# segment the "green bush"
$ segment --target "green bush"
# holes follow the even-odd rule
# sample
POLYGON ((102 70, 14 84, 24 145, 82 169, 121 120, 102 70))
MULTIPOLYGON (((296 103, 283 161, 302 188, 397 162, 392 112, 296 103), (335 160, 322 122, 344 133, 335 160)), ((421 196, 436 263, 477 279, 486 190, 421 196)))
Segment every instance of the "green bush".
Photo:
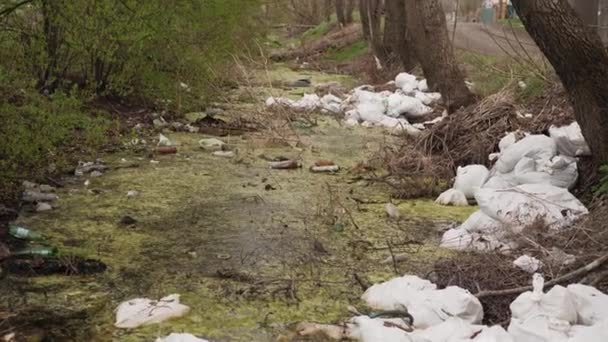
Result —
POLYGON ((76 97, 58 92, 48 97, 36 94, 32 95, 25 94, 19 101, 23 105, 6 102, 0 102, 0 121, 4 124, 0 125, 0 137, 3 141, 0 145, 0 176, 5 182, 35 177, 47 171, 51 162, 61 168, 66 161, 65 157, 68 153, 78 155, 90 148, 96 148, 106 142, 106 135, 111 123, 108 119, 91 113, 83 114, 83 102, 76 97))
POLYGON ((35 79, 37 89, 50 92, 70 89, 75 85, 94 94, 137 98, 145 100, 168 99, 178 107, 207 100, 225 75, 232 60, 231 56, 254 42, 256 12, 259 7, 256 0, 144 0, 37 0, 12 12, 2 19, 7 29, 0 31, 0 65, 35 79))

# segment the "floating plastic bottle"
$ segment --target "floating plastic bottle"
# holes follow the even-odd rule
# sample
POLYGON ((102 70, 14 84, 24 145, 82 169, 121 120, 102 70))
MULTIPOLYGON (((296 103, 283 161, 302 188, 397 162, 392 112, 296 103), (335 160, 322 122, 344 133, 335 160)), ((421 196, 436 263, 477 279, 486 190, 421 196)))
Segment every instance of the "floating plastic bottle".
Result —
POLYGON ((45 238, 42 235, 31 230, 26 228, 14 225, 10 225, 9 228, 9 234, 13 237, 18 239, 27 240, 41 240, 45 238))

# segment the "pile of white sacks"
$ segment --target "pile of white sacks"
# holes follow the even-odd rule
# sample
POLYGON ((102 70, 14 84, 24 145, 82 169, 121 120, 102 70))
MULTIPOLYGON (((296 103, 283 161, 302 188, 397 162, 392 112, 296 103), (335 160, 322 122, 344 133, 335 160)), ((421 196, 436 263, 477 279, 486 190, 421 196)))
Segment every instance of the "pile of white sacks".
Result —
POLYGON ((440 195, 436 202, 445 205, 468 205, 468 201, 476 201, 481 209, 469 217, 462 225, 445 233, 441 245, 449 249, 489 251, 499 250, 505 252, 516 247, 511 237, 522 232, 527 226, 540 222, 552 229, 558 230, 569 226, 583 215, 589 213, 586 207, 568 191, 575 185, 578 177, 577 166, 577 157, 591 154, 582 134, 579 125, 575 122, 568 126, 550 128, 550 135, 528 135, 517 141, 519 134, 509 133, 499 143, 500 152, 489 156, 490 160, 496 161, 491 171, 482 165, 472 165, 458 168, 454 187, 440 195))
POLYGON ((353 125, 363 124, 367 126, 382 126, 397 130, 402 130, 412 134, 418 134, 427 125, 439 122, 442 117, 420 124, 411 125, 408 119, 417 118, 423 118, 432 112, 431 105, 441 100, 441 94, 428 91, 427 80, 417 80, 415 76, 407 73, 401 73, 395 78, 394 85, 398 89, 394 92, 388 91, 374 92, 372 86, 363 86, 353 89, 344 100, 330 93, 320 98, 317 94, 306 94, 298 101, 281 97, 269 97, 266 101, 266 106, 270 108, 283 107, 298 111, 312 111, 319 110, 323 112, 337 114, 344 113, 347 125, 353 125))
POLYGON ((603 342, 608 341, 608 296, 590 286, 574 284, 567 287, 555 286, 546 293, 543 292, 544 278, 536 273, 533 278, 534 291, 523 293, 511 303, 511 321, 507 331, 499 326, 489 327, 480 325, 483 318, 483 309, 478 299, 467 291, 458 287, 448 287, 439 291, 431 282, 412 276, 405 276, 372 286, 364 294, 362 298, 371 308, 378 310, 394 310, 406 307, 413 318, 413 326, 409 326, 400 319, 371 318, 367 316, 354 317, 346 324, 345 333, 349 338, 364 342, 463 342, 467 341, 484 342, 603 342))

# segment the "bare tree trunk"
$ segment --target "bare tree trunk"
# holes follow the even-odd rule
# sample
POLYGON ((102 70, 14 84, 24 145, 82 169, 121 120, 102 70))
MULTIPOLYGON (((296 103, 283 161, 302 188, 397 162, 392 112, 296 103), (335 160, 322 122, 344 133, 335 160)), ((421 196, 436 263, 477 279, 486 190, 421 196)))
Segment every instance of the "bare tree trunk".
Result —
POLYGON ((569 94, 574 107, 576 118, 591 149, 594 159, 601 163, 608 163, 608 81, 608 54, 604 48, 595 28, 585 26, 583 21, 568 4, 566 0, 512 0, 514 5, 526 29, 552 65, 569 94))
POLYGON ((449 40, 445 15, 438 0, 406 0, 406 12, 408 29, 411 33, 412 45, 416 53, 417 59, 421 64, 424 74, 427 79, 430 89, 438 91, 442 94, 443 99, 451 113, 463 106, 467 106, 475 100, 473 95, 466 86, 463 75, 458 66, 454 56, 453 49, 449 40))
POLYGON ((386 52, 384 48, 381 27, 383 8, 383 0, 359 0, 360 8, 360 13, 364 36, 368 41, 375 55, 382 61, 386 60, 386 52))
POLYGON ((325 20, 328 22, 332 21, 331 20, 331 15, 333 12, 334 4, 333 6, 332 0, 325 0, 324 5, 324 10, 325 20))
POLYGON ((345 12, 345 20, 347 24, 349 24, 353 22, 353 13, 355 9, 356 5, 356 0, 346 0, 347 2, 345 12))
POLYGON ((405 70, 410 71, 415 65, 415 57, 409 39, 407 29, 407 23, 405 9, 405 0, 385 0, 385 11, 384 46, 387 53, 387 62, 392 63, 398 60, 401 62, 405 70))
POLYGON ((345 16, 345 0, 335 0, 335 6, 336 10, 337 20, 340 26, 344 27, 347 24, 345 16))
POLYGON ((362 26, 363 36, 366 41, 369 41, 371 37, 370 28, 369 15, 368 6, 368 2, 371 0, 359 0, 359 9, 361 24, 362 26))

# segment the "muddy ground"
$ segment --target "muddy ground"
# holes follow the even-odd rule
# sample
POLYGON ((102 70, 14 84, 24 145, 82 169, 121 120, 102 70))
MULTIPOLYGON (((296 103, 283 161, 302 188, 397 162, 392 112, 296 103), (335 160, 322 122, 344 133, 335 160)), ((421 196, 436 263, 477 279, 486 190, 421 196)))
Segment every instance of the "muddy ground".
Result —
MULTIPOLYGON (((124 164, 121 159, 137 163, 140 167, 113 169, 84 187, 85 178, 72 178, 71 185, 59 190, 59 208, 47 213, 23 213, 17 223, 49 236, 49 243, 58 246, 62 254, 98 259, 107 264, 107 271, 94 275, 82 276, 6 277, 0 285, 2 333, 13 331, 30 336, 29 340, 72 341, 149 341, 172 332, 187 332, 216 341, 272 341, 289 334, 289 326, 298 321, 336 322, 348 317, 347 304, 358 304, 364 283, 386 280, 398 273, 428 274, 436 259, 451 252, 437 248, 440 227, 466 219, 476 208, 451 208, 438 206, 428 199, 395 202, 401 211, 401 219, 387 218, 384 208, 392 190, 385 185, 358 180, 349 171, 383 145, 397 138, 378 128, 345 128, 336 118, 314 114, 307 120, 290 122, 293 140, 279 145, 264 131, 221 137, 238 155, 232 159, 216 157, 198 147, 198 140, 209 135, 165 132, 179 146, 177 155, 154 156, 128 149, 101 157, 114 167, 124 164), (113 328, 114 310, 120 302, 136 297, 159 298, 172 293, 181 293, 183 303, 191 307, 191 313, 180 319, 131 330, 113 328), (298 170, 270 170, 266 159, 280 156, 301 159, 304 167, 298 170), (344 168, 338 174, 314 174, 307 169, 311 164, 320 159, 332 160, 344 168), (380 263, 390 255, 389 246, 393 253, 408 253, 407 260, 396 265, 380 263), (133 225, 120 224, 121 218, 127 215, 138 221, 133 225), (134 199, 126 196, 130 189, 140 192, 134 199)), ((294 72, 278 66, 251 74, 259 81, 255 87, 241 87, 232 98, 246 101, 222 114, 227 117, 245 115, 254 108, 260 108, 269 93, 296 96, 311 89, 271 90, 264 86, 267 81, 288 80, 300 76, 312 78, 313 83, 335 79, 351 88, 357 81, 346 77, 302 71, 294 72)), ((266 112, 266 120, 283 120, 266 112)))

